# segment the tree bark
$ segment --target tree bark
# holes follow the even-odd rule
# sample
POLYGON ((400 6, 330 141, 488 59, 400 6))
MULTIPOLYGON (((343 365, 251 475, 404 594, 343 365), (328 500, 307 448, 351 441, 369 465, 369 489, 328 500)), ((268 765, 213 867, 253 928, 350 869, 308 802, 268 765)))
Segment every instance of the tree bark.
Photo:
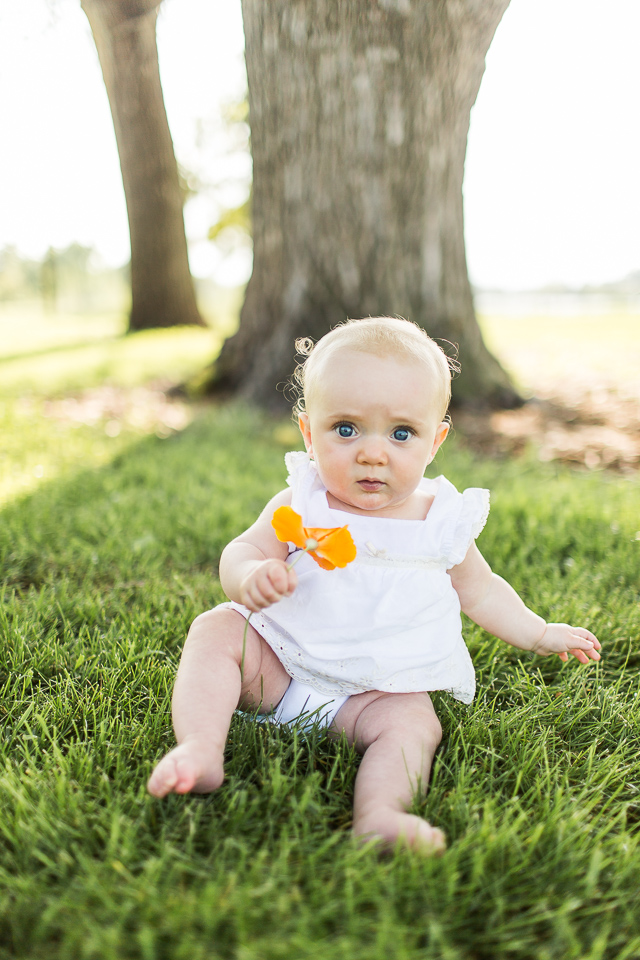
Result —
POLYGON ((113 119, 121 167, 130 230, 132 306, 129 321, 129 331, 186 324, 204 325, 196 303, 194 288, 189 268, 183 214, 183 203, 173 145, 166 115, 159 73, 156 39, 156 20, 160 0, 80 0, 90 24, 98 52, 113 119))
POLYGON ((254 177, 253 200, 254 265, 237 334, 226 342, 213 372, 214 389, 229 390, 271 407, 277 383, 285 383, 293 368, 293 340, 300 335, 317 339, 345 317, 398 314, 421 324, 432 336, 458 344, 462 372, 454 384, 454 400, 509 406, 519 401, 506 373, 484 345, 475 316, 464 248, 462 185, 470 114, 484 71, 486 53, 509 0, 268 0, 243 0, 254 177))

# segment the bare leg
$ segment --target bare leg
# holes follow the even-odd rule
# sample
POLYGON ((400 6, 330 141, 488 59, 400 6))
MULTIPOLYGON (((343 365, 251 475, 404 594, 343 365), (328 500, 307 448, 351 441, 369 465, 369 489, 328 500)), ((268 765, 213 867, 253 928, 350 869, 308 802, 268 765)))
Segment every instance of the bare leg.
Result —
POLYGON ((178 745, 158 763, 148 782, 148 791, 159 798, 169 793, 208 792, 217 789, 223 781, 223 754, 232 715, 238 705, 267 713, 278 703, 286 691, 290 678, 271 649, 252 627, 248 626, 244 656, 244 681, 241 676, 245 619, 233 609, 212 610, 199 616, 192 625, 182 655, 174 689, 172 704, 173 721, 178 745))
POLYGON ((446 845, 443 833, 422 818, 408 813, 407 809, 415 795, 426 792, 433 758, 441 737, 441 727, 427 693, 387 694, 373 691, 351 697, 338 713, 335 724, 363 754, 355 785, 353 831, 356 836, 381 840, 386 847, 402 842, 427 854, 440 853, 446 845))

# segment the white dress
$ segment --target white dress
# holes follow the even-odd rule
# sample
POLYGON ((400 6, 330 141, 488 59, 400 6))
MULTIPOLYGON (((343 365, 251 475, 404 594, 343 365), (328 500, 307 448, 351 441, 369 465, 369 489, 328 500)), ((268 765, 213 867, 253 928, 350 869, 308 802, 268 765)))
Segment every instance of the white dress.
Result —
MULTIPOLYGON (((461 630, 460 604, 447 570, 460 563, 484 526, 489 512, 489 491, 472 487, 460 494, 446 478, 423 479, 420 487, 435 498, 425 520, 414 521, 354 514, 329 508, 325 489, 308 454, 294 451, 285 457, 292 494, 292 506, 307 527, 348 526, 357 548, 357 558, 343 569, 324 570, 307 554, 296 563, 298 586, 293 595, 252 616, 250 622, 272 648, 291 677, 324 694, 343 697, 369 690, 404 692, 445 690, 464 703, 471 703, 475 690, 475 673, 461 630)), ((229 605, 247 617, 251 611, 238 603, 229 605)), ((300 551, 289 543, 290 555, 300 551)))

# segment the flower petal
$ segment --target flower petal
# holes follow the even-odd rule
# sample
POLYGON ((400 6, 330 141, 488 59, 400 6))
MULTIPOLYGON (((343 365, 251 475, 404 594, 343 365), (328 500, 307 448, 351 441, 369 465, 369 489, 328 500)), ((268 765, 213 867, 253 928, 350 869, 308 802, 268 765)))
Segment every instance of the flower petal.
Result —
POLYGON ((279 540, 283 542, 291 542, 306 552, 324 569, 331 570, 337 567, 344 567, 356 557, 356 548, 347 526, 330 528, 307 528, 303 526, 302 517, 289 506, 280 506, 273 514, 272 525, 279 540))
POLYGON ((327 559, 325 559, 320 556, 315 552, 309 554, 317 564, 321 567, 326 570, 333 570, 336 568, 336 564, 327 559))
POLYGON ((308 538, 302 523, 302 517, 289 506, 281 506, 274 511, 272 521, 272 525, 279 540, 283 542, 292 542, 299 548, 304 549, 308 538))
POLYGON ((316 552, 316 559, 322 558, 342 568, 355 559, 357 553, 355 544, 346 526, 328 529, 322 536, 316 536, 319 542, 316 552))

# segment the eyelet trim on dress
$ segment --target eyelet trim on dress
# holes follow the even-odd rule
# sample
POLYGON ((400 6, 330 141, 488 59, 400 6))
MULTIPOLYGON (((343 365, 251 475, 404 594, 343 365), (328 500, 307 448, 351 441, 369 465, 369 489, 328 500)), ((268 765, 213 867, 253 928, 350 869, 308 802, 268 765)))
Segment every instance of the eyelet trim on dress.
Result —
POLYGON ((362 565, 381 566, 391 568, 396 568, 400 567, 409 568, 435 569, 444 571, 448 569, 449 565, 447 561, 440 558, 431 558, 411 556, 406 557, 398 556, 387 557, 373 556, 358 552, 357 556, 353 562, 356 565, 362 565))

